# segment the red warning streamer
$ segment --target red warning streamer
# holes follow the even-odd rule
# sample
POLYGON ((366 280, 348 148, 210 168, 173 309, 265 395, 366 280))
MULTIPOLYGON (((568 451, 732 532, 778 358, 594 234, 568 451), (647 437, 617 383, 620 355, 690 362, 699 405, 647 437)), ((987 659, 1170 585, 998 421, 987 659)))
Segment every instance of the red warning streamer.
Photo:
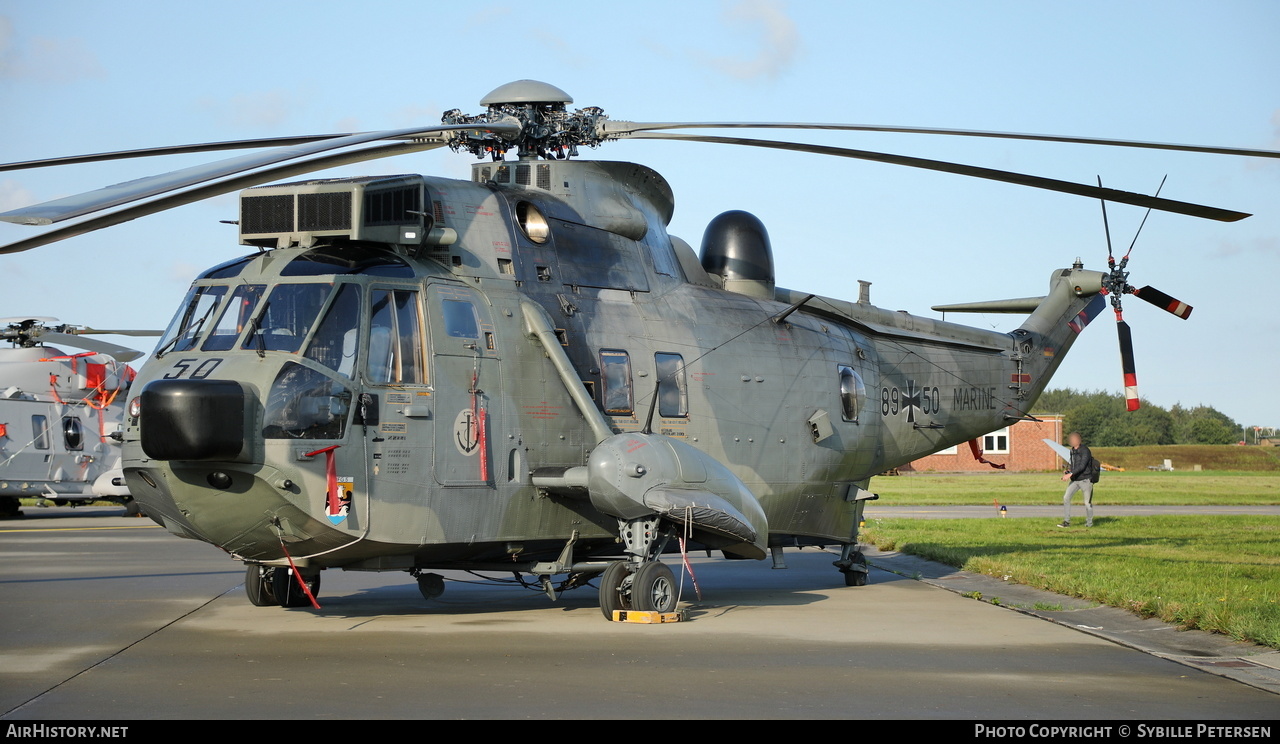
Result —
POLYGON ((281 538, 280 543, 291 570, 291 575, 294 577, 314 609, 321 609, 321 607, 297 569, 291 556, 287 548, 285 541, 281 538))
POLYGON ((998 469, 1006 469, 1006 465, 992 462, 983 457, 983 453, 977 438, 969 440, 968 444, 975 460, 981 463, 989 465, 993 468, 998 469))
POLYGON ((333 445, 303 454, 307 457, 312 457, 324 453, 326 457, 326 472, 327 514, 338 514, 340 509, 340 497, 336 473, 336 466, 333 452, 342 445, 333 445))

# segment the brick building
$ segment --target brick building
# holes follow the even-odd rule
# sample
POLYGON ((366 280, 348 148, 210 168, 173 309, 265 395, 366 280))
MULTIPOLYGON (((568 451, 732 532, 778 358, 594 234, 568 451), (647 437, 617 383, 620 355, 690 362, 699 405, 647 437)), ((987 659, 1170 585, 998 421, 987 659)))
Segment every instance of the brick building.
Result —
MULTIPOLYGON (((1047 438, 1059 442, 1064 442, 1063 420, 1061 415, 1038 415, 1040 422, 1022 421, 979 438, 984 458, 994 463, 1006 465, 1006 471, 1055 471, 1064 467, 1064 463, 1042 440, 1047 438)), ((966 443, 939 452, 917 460, 899 469, 905 472, 947 471, 995 471, 991 466, 977 461, 966 443)))

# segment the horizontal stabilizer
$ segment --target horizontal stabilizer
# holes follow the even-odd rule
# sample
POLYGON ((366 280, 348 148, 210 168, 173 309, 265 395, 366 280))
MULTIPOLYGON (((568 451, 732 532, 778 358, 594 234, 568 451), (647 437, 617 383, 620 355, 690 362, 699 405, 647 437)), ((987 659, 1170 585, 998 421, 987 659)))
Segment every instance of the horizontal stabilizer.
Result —
POLYGON ((986 301, 933 306, 932 310, 942 312, 993 313, 1003 313, 1018 314, 1031 313, 1044 301, 1046 297, 1033 297, 986 301))

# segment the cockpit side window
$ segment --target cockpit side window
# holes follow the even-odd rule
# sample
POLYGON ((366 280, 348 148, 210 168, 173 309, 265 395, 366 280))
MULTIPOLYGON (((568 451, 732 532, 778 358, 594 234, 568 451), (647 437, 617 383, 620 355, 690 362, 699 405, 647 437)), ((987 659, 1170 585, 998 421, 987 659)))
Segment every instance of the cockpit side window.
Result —
POLYGON ((264 285, 244 285, 235 287, 229 301, 225 303, 219 319, 201 348, 205 351, 225 351, 233 348, 243 329, 247 326, 257 304, 266 290, 264 285))
POLYGON ((605 413, 609 415, 630 415, 634 412, 631 371, 629 356, 626 351, 602 350, 600 354, 602 389, 602 401, 605 413))
POLYGON ((447 335, 451 337, 477 339, 478 335, 478 326, 474 306, 470 302, 446 299, 441 302, 443 316, 447 335))
POLYGON ((201 332, 205 329, 219 302, 226 292, 227 286, 193 286, 156 348, 157 355, 166 351, 186 351, 194 348, 201 332))
POLYGON ((273 288, 241 348, 268 351, 298 352, 310 328, 315 321, 324 302, 333 286, 325 284, 280 284, 273 288))
POLYGON ((359 333, 361 304, 360 287, 354 284, 342 284, 320 323, 307 348, 305 356, 347 377, 354 377, 356 352, 359 346, 359 333))
POLYGON ((377 384, 421 384, 426 382, 422 350, 422 326, 417 292, 412 290, 374 289, 371 294, 371 314, 367 368, 370 381, 377 384))

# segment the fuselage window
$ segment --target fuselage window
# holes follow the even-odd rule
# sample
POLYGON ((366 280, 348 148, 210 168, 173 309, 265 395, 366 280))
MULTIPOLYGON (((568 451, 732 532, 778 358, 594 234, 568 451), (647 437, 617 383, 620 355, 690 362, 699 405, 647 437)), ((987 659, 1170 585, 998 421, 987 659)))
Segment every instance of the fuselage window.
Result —
POLYGON ((863 382, 859 374, 851 367, 840 364, 839 369, 842 416, 845 421, 854 422, 858 420, 861 403, 865 396, 865 390, 863 382))
POLYGON ((248 336, 241 348, 297 353, 333 286, 327 284, 281 284, 272 289, 248 336))
POLYGON ((320 323, 307 348, 305 356, 347 377, 354 377, 356 352, 359 346, 360 296, 360 286, 353 284, 342 284, 320 323))
POLYGON ((368 371, 372 382, 382 384, 420 384, 425 382, 422 348, 421 320, 416 291, 376 289, 371 293, 371 319, 369 340, 368 371))
POLYGON ((191 288, 180 309, 156 347, 157 354, 167 351, 186 351, 194 348, 200 334, 204 330, 219 302, 226 292, 227 286, 200 286, 191 288))
POLYGON ((670 353, 656 353, 655 358, 656 372, 658 376, 659 415, 663 417, 684 417, 688 415, 688 401, 686 375, 682 355, 670 353))
POLYGON ((441 304, 447 336, 458 338, 478 338, 479 334, 474 306, 470 302, 455 300, 443 300, 441 304))
POLYGON ((79 417, 69 416, 63 418, 63 426, 64 442, 67 450, 77 451, 83 449, 83 432, 81 423, 79 417))
POLYGON ((265 285, 240 285, 234 290, 230 299, 225 303, 219 319, 201 348, 205 351, 222 351, 232 349, 241 333, 248 323, 265 289, 265 285))
POLYGON ((33 415, 31 418, 32 422, 33 438, 33 445, 36 449, 45 450, 49 449, 48 430, 48 424, 47 417, 43 415, 33 415))
POLYGON ((633 411, 633 401, 630 363, 628 354, 624 351, 603 350, 600 355, 601 363, 602 399, 605 413, 611 415, 631 415, 633 411))

